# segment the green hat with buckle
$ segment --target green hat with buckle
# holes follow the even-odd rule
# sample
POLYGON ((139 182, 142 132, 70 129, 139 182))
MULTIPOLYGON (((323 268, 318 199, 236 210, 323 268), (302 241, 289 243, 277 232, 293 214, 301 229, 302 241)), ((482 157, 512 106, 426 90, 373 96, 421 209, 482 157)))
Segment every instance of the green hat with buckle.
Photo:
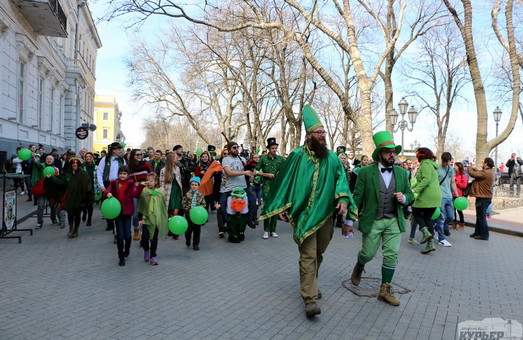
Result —
POLYGON ((309 105, 305 105, 302 110, 302 114, 305 127, 307 133, 308 133, 323 125, 318 115, 314 109, 309 105))
POLYGON ((246 193, 242 188, 235 188, 231 193, 230 195, 233 196, 240 198, 242 198, 246 197, 247 194, 246 193))
POLYGON ((378 154, 381 150, 385 148, 390 148, 388 149, 394 148, 397 155, 398 154, 400 153, 402 149, 402 145, 397 145, 393 142, 393 138, 390 132, 388 131, 380 131, 373 135, 373 139, 374 143, 376 146, 376 148, 372 154, 372 156, 373 160, 378 161, 378 154))

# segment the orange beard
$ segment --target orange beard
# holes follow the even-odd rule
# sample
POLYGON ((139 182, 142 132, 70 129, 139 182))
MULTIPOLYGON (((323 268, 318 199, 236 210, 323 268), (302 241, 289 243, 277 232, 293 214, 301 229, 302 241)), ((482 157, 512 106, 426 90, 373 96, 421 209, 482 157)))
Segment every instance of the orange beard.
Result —
POLYGON ((240 212, 246 207, 247 203, 244 199, 233 198, 231 202, 231 206, 232 210, 236 212, 240 212))

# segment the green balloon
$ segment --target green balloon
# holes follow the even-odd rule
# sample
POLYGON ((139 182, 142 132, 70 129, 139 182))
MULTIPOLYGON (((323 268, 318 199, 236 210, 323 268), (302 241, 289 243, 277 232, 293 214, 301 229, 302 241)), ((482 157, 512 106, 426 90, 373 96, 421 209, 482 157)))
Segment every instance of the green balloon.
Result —
POLYGON ((198 149, 196 149, 195 153, 199 158, 201 156, 202 152, 202 151, 199 147, 198 149))
POLYGON ((168 224, 169 229, 173 234, 178 235, 182 234, 186 232, 188 227, 188 223, 186 219, 184 217, 180 216, 174 216, 169 219, 168 224))
POLYGON ((18 152, 18 156, 22 161, 29 160, 31 158, 32 152, 28 149, 20 149, 18 152))
POLYGON ((464 197, 457 197, 454 202, 454 206, 456 209, 457 210, 461 211, 467 209, 468 205, 468 202, 466 198, 464 197))
POLYGON ((255 152, 257 153, 255 154, 259 154, 260 150, 260 148, 259 148, 258 149, 257 148, 255 152))
POLYGON ((195 206, 197 207, 192 208, 189 213, 190 219, 193 223, 197 225, 201 225, 208 221, 208 214, 207 210, 203 207, 199 206, 195 206))
POLYGON ((101 192, 97 192, 96 194, 95 192, 94 199, 95 201, 99 201, 102 197, 102 193, 101 192))
POLYGON ((48 166, 44 168, 43 173, 44 176, 51 175, 55 175, 55 171, 54 167, 50 166, 48 166))
POLYGON ((120 215, 121 209, 121 205, 119 201, 114 197, 112 197, 107 199, 102 203, 101 208, 102 215, 107 219, 114 219, 118 216, 120 215))
POLYGON ((437 219, 441 214, 441 211, 439 207, 437 207, 431 218, 433 220, 437 219))

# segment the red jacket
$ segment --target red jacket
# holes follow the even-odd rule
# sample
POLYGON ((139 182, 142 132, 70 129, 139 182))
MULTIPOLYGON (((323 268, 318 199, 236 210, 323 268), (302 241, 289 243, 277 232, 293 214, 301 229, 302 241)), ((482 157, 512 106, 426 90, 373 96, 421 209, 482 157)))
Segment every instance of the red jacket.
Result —
POLYGON ((124 197, 119 197, 118 185, 123 182, 118 179, 117 180, 111 181, 109 186, 104 194, 104 197, 107 197, 107 193, 111 193, 113 197, 117 198, 122 206, 122 210, 121 214, 126 215, 133 215, 135 210, 133 198, 137 198, 140 196, 144 186, 142 185, 135 185, 133 180, 129 179, 127 185, 124 197))
POLYGON ((458 197, 463 197, 463 190, 467 187, 468 183, 468 177, 463 173, 456 172, 455 176, 455 180, 458 193, 458 197))

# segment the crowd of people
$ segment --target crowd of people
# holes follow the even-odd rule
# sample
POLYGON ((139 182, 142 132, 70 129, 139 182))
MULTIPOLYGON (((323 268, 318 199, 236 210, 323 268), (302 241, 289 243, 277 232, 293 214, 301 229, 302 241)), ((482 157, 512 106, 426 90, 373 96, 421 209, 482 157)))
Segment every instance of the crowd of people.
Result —
MULTIPOLYGON (((179 237, 168 230, 168 218, 183 215, 189 223, 185 236, 186 246, 198 251, 200 247, 201 224, 194 224, 189 215, 191 209, 198 206, 217 213, 217 236, 233 243, 241 243, 245 238, 246 226, 254 228, 263 220, 262 239, 277 238, 277 220, 289 221, 294 231, 293 236, 299 250, 300 290, 308 317, 322 313, 317 301, 323 296, 317 285, 318 272, 335 227, 339 227, 343 236, 352 237, 354 221, 358 221, 358 229, 362 234, 362 244, 351 277, 352 284, 359 285, 366 264, 373 259, 382 244, 382 283, 378 298, 396 307, 401 302, 392 294, 391 283, 398 261, 401 235, 410 223, 409 244, 426 244, 421 253, 426 255, 436 250, 436 243, 443 247, 450 247, 450 230, 464 230, 463 212, 454 209, 454 199, 469 195, 476 198, 476 229, 470 236, 477 240, 489 240, 487 216, 493 193, 494 165, 491 158, 485 158, 479 170, 467 161, 455 162, 449 152, 443 152, 439 161, 428 147, 417 148, 414 160, 397 158, 403 147, 394 143, 388 131, 377 132, 372 138, 376 147, 372 155, 362 155, 359 159, 342 145, 334 152, 326 147, 325 129, 319 117, 311 106, 305 106, 302 112, 306 131, 305 143, 285 157, 278 155, 278 144, 275 138, 267 138, 266 152, 246 151, 237 142, 229 141, 220 151, 212 145, 198 155, 185 152, 183 145, 175 145, 172 150, 144 149, 126 149, 119 141, 108 145, 107 151, 93 152, 83 149, 77 154, 70 150, 60 156, 55 148, 46 154, 42 146, 28 145, 32 153, 30 160, 22 161, 16 156, 11 159, 14 172, 30 175, 15 181, 15 187, 20 188, 37 207, 37 230, 44 226, 44 211, 49 205, 51 222, 68 229, 67 238, 78 238, 81 221, 91 227, 94 205, 114 197, 120 202, 121 212, 114 219, 106 218, 106 231, 112 231, 117 248, 119 266, 123 266, 130 253, 132 240, 140 240, 144 261, 158 266, 158 238, 179 237), (415 236, 419 229, 419 241, 415 236), (440 216, 434 215, 438 208, 440 216)), ((523 161, 513 155, 507 164, 513 173, 517 172, 515 163, 523 161)))

